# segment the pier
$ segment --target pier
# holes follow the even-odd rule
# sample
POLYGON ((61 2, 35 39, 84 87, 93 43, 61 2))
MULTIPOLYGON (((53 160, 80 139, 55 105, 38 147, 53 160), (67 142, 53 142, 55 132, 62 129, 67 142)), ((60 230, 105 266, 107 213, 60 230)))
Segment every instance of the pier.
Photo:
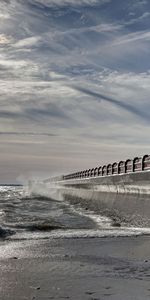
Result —
POLYGON ((79 189, 79 193, 90 191, 98 193, 99 192, 105 192, 114 193, 121 194, 119 193, 132 194, 150 194, 150 155, 145 155, 141 157, 136 157, 132 159, 128 159, 124 161, 121 161, 98 166, 97 167, 57 177, 45 179, 42 183, 48 186, 53 183, 57 186, 70 188, 75 190, 79 189))
POLYGON ((137 226, 150 226, 150 155, 144 155, 144 156, 117 162, 110 164, 99 166, 94 168, 52 178, 45 179, 44 181, 38 182, 32 185, 32 189, 33 193, 36 192, 59 201, 67 201, 75 205, 79 205, 86 209, 90 209, 94 211, 98 214, 104 215, 112 218, 120 222, 125 221, 125 223, 129 223, 137 226))

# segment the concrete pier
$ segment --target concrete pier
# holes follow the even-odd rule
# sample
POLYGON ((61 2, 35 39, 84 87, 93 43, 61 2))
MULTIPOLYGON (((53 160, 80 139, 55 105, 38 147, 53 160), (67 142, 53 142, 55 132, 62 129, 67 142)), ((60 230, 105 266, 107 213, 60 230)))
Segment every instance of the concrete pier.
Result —
POLYGON ((150 156, 146 155, 142 158, 138 158, 124 162, 116 163, 112 165, 109 164, 106 168, 100 166, 102 173, 98 175, 98 168, 92 169, 87 173, 84 171, 67 175, 44 180, 44 181, 33 185, 33 193, 38 188, 38 192, 46 196, 59 200, 68 201, 74 204, 79 204, 86 209, 91 209, 99 214, 108 216, 112 218, 116 221, 132 224, 135 226, 150 227, 150 156), (117 171, 113 171, 113 165, 115 166, 117 171))

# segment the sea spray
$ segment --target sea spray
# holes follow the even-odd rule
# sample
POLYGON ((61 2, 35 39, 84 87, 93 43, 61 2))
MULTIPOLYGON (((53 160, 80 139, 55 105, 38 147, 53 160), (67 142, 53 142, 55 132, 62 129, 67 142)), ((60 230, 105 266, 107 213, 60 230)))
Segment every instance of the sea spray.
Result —
POLYGON ((46 183, 39 181, 33 180, 29 180, 28 185, 28 191, 29 195, 33 195, 42 196, 48 197, 48 198, 57 200, 58 201, 62 201, 63 199, 61 192, 62 187, 60 187, 53 182, 47 183, 46 183))

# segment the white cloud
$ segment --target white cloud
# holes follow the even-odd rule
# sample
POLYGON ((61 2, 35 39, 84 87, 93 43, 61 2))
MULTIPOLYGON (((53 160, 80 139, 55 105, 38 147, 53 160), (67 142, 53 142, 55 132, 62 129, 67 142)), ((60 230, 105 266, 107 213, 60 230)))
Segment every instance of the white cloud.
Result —
POLYGON ((133 2, 132 5, 133 8, 141 7, 147 5, 149 0, 137 0, 133 2))
MULTIPOLYGON (((41 4, 48 6, 62 6, 60 7, 64 6, 73 5, 71 6, 76 6, 91 5, 91 6, 97 4, 102 4, 110 2, 112 0, 35 0, 34 3, 41 4)), ((33 0, 29 0, 31 1, 33 0)))
POLYGON ((101 23, 101 24, 96 26, 92 26, 88 29, 91 30, 93 30, 97 32, 114 32, 120 30, 123 26, 119 24, 107 23, 101 23))
POLYGON ((66 78, 67 80, 67 76, 66 76, 62 74, 56 73, 58 72, 50 71, 49 73, 50 79, 55 80, 59 79, 58 80, 60 79, 63 80, 66 78))
POLYGON ((149 41, 150 39, 150 31, 137 31, 139 32, 131 33, 130 33, 121 37, 117 38, 114 42, 114 45, 124 44, 128 43, 132 43, 136 41, 149 41))
POLYGON ((12 41, 10 37, 3 34, 0 34, 0 45, 7 45, 8 44, 12 41))
POLYGON ((0 59, 0 65, 5 67, 8 68, 13 68, 17 69, 23 67, 27 65, 27 62, 23 60, 15 60, 17 61, 13 60, 4 60, 0 59))
MULTIPOLYGON (((130 25, 140 22, 138 21, 143 21, 144 19, 149 18, 150 14, 150 12, 145 12, 139 16, 135 18, 133 18, 130 20, 124 23, 124 25, 130 25)), ((130 13, 130 16, 134 16, 135 14, 134 13, 130 13)))
POLYGON ((32 46, 37 45, 38 41, 39 43, 40 37, 33 36, 35 37, 31 37, 23 39, 22 39, 15 43, 13 46, 17 48, 32 47, 32 46))
POLYGON ((0 19, 9 19, 10 15, 9 17, 9 14, 5 13, 6 14, 0 13, 0 19))

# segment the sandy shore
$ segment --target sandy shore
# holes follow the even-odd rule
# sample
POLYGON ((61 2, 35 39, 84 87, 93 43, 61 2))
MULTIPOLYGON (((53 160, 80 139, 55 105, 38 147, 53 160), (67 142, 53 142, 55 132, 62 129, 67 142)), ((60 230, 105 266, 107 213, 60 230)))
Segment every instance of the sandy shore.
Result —
POLYGON ((12 300, 31 299, 44 300, 48 299, 97 300, 107 299, 114 300, 126 300, 130 299, 139 300, 146 300, 150 299, 150 236, 139 237, 117 238, 55 239, 51 240, 6 242, 0 243, 0 300, 12 300))

